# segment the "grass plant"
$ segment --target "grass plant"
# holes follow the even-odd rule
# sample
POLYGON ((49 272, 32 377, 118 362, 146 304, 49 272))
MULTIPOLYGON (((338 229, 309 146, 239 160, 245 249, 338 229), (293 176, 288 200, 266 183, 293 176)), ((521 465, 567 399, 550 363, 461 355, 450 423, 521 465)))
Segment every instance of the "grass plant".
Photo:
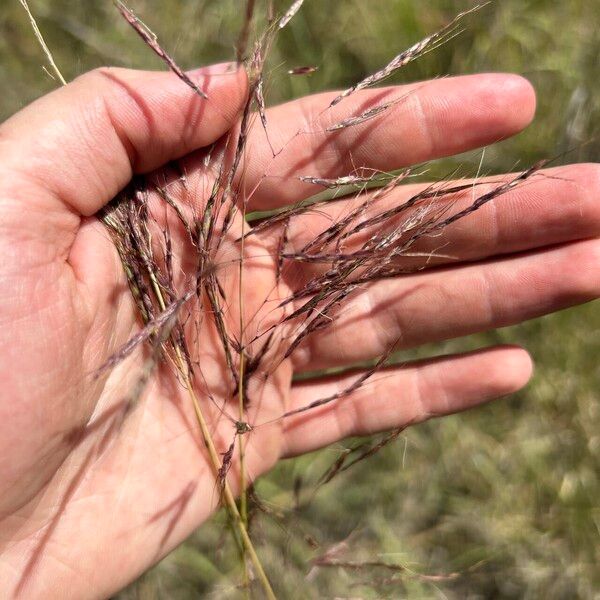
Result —
MULTIPOLYGON (((138 177, 101 215, 117 247, 140 318, 141 330, 107 361, 102 370, 109 369, 143 346, 148 360, 129 401, 135 405, 151 372, 162 365, 170 367, 187 391, 194 408, 243 567, 243 588, 256 576, 266 597, 273 597, 269 571, 256 548, 252 530, 275 546, 288 544, 297 579, 302 570, 300 557, 312 553, 307 582, 322 582, 333 595, 332 570, 348 589, 358 588, 366 597, 400 588, 411 598, 443 588, 460 596, 460 581, 466 577, 478 580, 493 564, 512 573, 519 567, 505 556, 497 561, 482 539, 458 555, 431 556, 427 573, 413 567, 402 544, 403 528, 393 541, 382 531, 393 494, 382 480, 401 467, 389 444, 407 439, 401 430, 346 446, 333 460, 328 453, 297 461, 292 469, 279 468, 271 480, 255 485, 244 466, 244 443, 253 430, 268 423, 252 421, 248 407, 255 401, 247 385, 259 372, 266 377, 314 333, 329 326, 346 303, 370 281, 404 276, 422 268, 420 242, 540 175, 544 156, 556 155, 562 147, 543 154, 535 148, 523 153, 522 170, 511 179, 482 187, 479 182, 453 187, 448 181, 456 172, 450 160, 426 173, 438 173, 437 180, 395 208, 385 207, 385 199, 397 186, 419 178, 424 166, 391 174, 358 167, 340 178, 328 179, 307 172, 300 181, 315 188, 314 198, 284 209, 257 215, 246 210, 254 192, 245 190, 243 167, 248 137, 253 126, 270 130, 265 110, 269 89, 311 89, 306 80, 323 72, 323 67, 294 67, 279 87, 276 71, 279 38, 289 45, 288 29, 298 36, 305 8, 300 0, 283 9, 270 3, 247 0, 235 39, 236 58, 249 71, 250 91, 239 129, 226 140, 227 151, 209 157, 218 176, 205 206, 194 212, 171 196, 168 185, 138 177), (264 307, 273 306, 282 316, 265 326, 249 326, 244 308, 244 263, 254 258, 245 244, 258 232, 280 231, 278 277, 290 282, 297 263, 314 265, 316 276, 293 287, 289 297, 264 297, 264 307), (200 395, 217 403, 189 349, 191 335, 198 335, 204 325, 196 315, 211 313, 227 367, 229 397, 225 405, 214 406, 231 424, 231 438, 220 448, 207 426, 200 395), (344 515, 363 504, 351 494, 346 473, 351 468, 357 480, 364 476, 363 485, 381 484, 382 505, 369 524, 367 533, 336 520, 331 513, 344 503, 344 515), (333 199, 348 203, 345 213, 301 248, 290 248, 285 234, 290 221, 320 210, 333 199), (175 276, 171 227, 164 224, 175 222, 194 267, 183 281, 175 276), (230 300, 220 278, 237 269, 238 320, 227 313, 230 300), (315 516, 325 519, 337 544, 317 543, 315 516), (232 239, 231 224, 239 216, 243 224, 241 234, 232 239), (236 247, 236 257, 221 261, 225 245, 236 247), (241 494, 237 503, 229 481, 234 475, 241 494), (230 469, 234 451, 240 456, 237 474, 230 469), (369 478, 363 464, 366 459, 377 465, 369 478), (387 547, 395 548, 393 558, 380 557, 387 547), (284 542, 287 534, 297 541, 284 542)), ((447 25, 362 73, 323 109, 323 115, 357 91, 377 84, 438 53, 449 53, 445 44, 455 37, 465 18, 481 6, 446 19, 447 25)), ((181 549, 123 597, 144 589, 148 582, 197 569, 189 578, 190 584, 172 584, 180 596, 221 584, 232 563, 228 554, 221 567, 202 555, 211 543, 217 548, 215 529, 205 528, 206 537, 181 549)), ((453 515, 453 510, 411 506, 408 497, 400 501, 414 521, 410 536, 420 532, 428 547, 441 538, 441 548, 460 546, 460 540, 493 533, 450 520, 437 529, 436 514, 453 515)), ((450 450, 431 468, 424 457, 419 466, 430 471, 431 490, 418 486, 432 504, 444 499, 454 467, 448 464, 461 453, 457 445, 476 446, 478 412, 462 443, 453 420, 433 439, 437 448, 449 443, 450 450)), ((118 8, 126 24, 137 32, 147 48, 202 98, 209 98, 139 16, 119 1, 118 8)), ((344 390, 277 416, 280 420, 343 399, 375 377, 396 357, 392 343, 387 351, 344 390)), ((483 450, 474 453, 487 464, 476 467, 491 478, 481 495, 487 499, 494 495, 492 452, 506 452, 494 438, 519 432, 520 422, 510 431, 506 422, 481 435, 483 450)), ((326 127, 326 132, 368 126, 386 118, 387 111, 405 98, 395 96, 326 127)), ((55 75, 64 81, 25 0, 21 0, 55 75)), ((564 475, 558 496, 568 497, 583 478, 564 475)), ((478 588, 512 595, 494 575, 490 583, 481 582, 478 588)), ((582 511, 598 525, 596 510, 588 498, 582 511)), ((579 570, 591 587, 597 579, 582 562, 579 570)), ((412 444, 422 448, 431 426, 425 426, 412 444)), ((581 490, 584 497, 599 486, 596 479, 581 490)), ((589 456, 597 456, 598 446, 591 433, 589 456)), ((66 10, 62 29, 78 17, 66 10)), ((430 252, 426 259, 444 261, 452 258, 430 252)), ((483 10, 502 16, 504 8, 497 6, 483 10)), ((573 130, 564 144, 579 140, 573 130)), ((51 20, 52 8, 45 4, 45 18, 51 20)), ((274 157, 285 150, 287 144, 273 149, 274 157)), ((112 44, 104 39, 95 48, 107 48, 112 44)), ((456 480, 470 486, 468 474, 456 480)), ((85 28, 78 28, 80 38, 89 37, 85 28)), ((267 555, 267 566, 275 561, 273 552, 267 555)), ((499 478, 510 487, 509 476, 499 478)), ((289 589, 277 579, 278 589, 289 589)))

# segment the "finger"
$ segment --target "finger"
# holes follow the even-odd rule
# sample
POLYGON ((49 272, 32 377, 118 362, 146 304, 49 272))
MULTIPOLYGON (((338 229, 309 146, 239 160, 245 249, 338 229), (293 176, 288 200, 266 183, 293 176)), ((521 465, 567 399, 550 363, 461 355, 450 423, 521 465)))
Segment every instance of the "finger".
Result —
POLYGON ((514 134, 529 125, 535 110, 535 94, 530 84, 521 77, 502 74, 481 74, 365 91, 354 94, 331 109, 326 109, 337 92, 314 95, 270 109, 267 115, 267 136, 259 124, 255 125, 249 140, 247 156, 251 157, 243 169, 245 190, 253 190, 260 183, 249 202, 252 210, 273 208, 296 202, 319 192, 323 189, 297 180, 299 176, 335 177, 346 175, 356 168, 367 167, 386 171, 489 144, 514 134), (400 100, 378 117, 360 124, 331 132, 325 131, 328 127, 352 116, 394 100, 400 100), (272 146, 278 154, 273 159, 272 146))
POLYGON ((56 205, 65 206, 80 215, 92 215, 117 194, 129 181, 134 173, 144 173, 211 143, 224 134, 236 120, 244 102, 247 84, 243 69, 232 71, 230 65, 219 65, 191 72, 190 77, 207 94, 208 99, 202 98, 171 73, 134 71, 124 69, 104 68, 93 71, 33 103, 0 126, 0 162, 13 183, 8 192, 26 206, 39 202, 49 211, 56 205))
MULTIPOLYGON (((289 457, 312 451, 350 436, 365 435, 401 427, 437 416, 450 414, 468 409, 482 403, 514 392, 526 385, 533 371, 530 356, 522 349, 513 347, 501 347, 468 354, 445 357, 397 368, 390 368, 377 373, 360 388, 348 396, 288 418, 285 422, 285 445, 284 456, 289 457)), ((291 396, 292 409, 305 406, 311 402, 345 391, 361 373, 354 373, 318 379, 295 384, 291 396)))
POLYGON ((513 324, 598 298, 600 294, 600 240, 594 239, 498 260, 435 270, 391 280, 384 280, 370 284, 356 293, 344 308, 336 314, 331 325, 307 338, 292 355, 296 370, 312 370, 348 364, 382 355, 399 339, 399 347, 413 347, 423 343, 453 338, 513 324))
MULTIPOLYGON (((433 235, 423 237, 407 250, 411 256, 398 258, 398 264, 407 268, 427 268, 460 261, 481 260, 495 255, 519 252, 600 235, 600 166, 593 164, 564 167, 542 171, 529 181, 481 208, 464 219, 451 224, 433 235)), ((368 200, 368 195, 353 200, 341 200, 319 208, 319 210, 293 218, 286 227, 287 243, 286 252, 301 252, 305 246, 368 200)), ((474 200, 495 188, 502 182, 512 180, 515 176, 503 176, 479 180, 481 187, 467 189, 459 193, 429 201, 433 210, 447 209, 444 215, 457 213, 472 204, 474 200)), ((373 202, 359 218, 348 225, 346 232, 362 222, 396 207, 400 207, 414 195, 430 187, 421 185, 411 185, 398 188, 388 195, 373 202)), ((369 227, 346 239, 343 250, 347 254, 358 251, 371 236, 400 226, 411 218, 415 210, 402 213, 388 222, 369 227)), ((314 264, 300 263, 295 271, 295 277, 306 279, 320 275, 332 265, 328 262, 314 264)), ((272 245, 279 244, 282 234, 281 228, 274 228, 261 236, 272 245)), ((325 254, 334 251, 334 243, 322 250, 314 249, 310 251, 325 254)), ((450 182, 445 187, 460 186, 471 182, 464 181, 450 182)))

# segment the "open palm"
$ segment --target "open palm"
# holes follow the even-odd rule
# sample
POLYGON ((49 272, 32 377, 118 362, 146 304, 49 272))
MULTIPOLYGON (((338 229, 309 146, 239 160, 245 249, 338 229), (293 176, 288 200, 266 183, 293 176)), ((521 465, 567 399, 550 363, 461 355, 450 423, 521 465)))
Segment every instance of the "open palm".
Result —
MULTIPOLYGON (((30 598, 105 597, 126 584, 167 553, 212 513, 220 500, 214 474, 199 437, 192 407, 178 381, 158 369, 135 406, 125 402, 138 382, 144 359, 134 353, 107 375, 96 377, 98 368, 140 328, 117 253, 103 225, 93 216, 139 172, 170 180, 178 201, 201 213, 214 174, 206 151, 236 124, 248 90, 244 73, 221 65, 192 74, 210 98, 203 101, 171 74, 105 69, 94 72, 41 99, 0 126, 0 248, 2 252, 0 322, 0 576, 4 594, 30 598), (186 180, 177 182, 171 162, 177 159, 186 180)), ((540 177, 418 246, 423 253, 444 249, 427 270, 400 279, 371 283, 357 294, 332 325, 302 345, 274 371, 253 399, 252 423, 267 423, 246 435, 249 476, 256 478, 281 458, 307 452, 350 435, 370 433, 461 410, 523 387, 531 373, 529 356, 519 348, 498 348, 397 368, 346 398, 285 420, 276 420, 282 413, 343 389, 354 374, 292 383, 293 374, 345 365, 380 356, 396 339, 406 348, 517 322, 597 297, 600 169, 589 165, 554 170, 553 177, 540 177)), ((269 141, 261 128, 254 128, 242 170, 251 210, 271 209, 300 201, 316 191, 298 176, 339 177, 360 165, 386 171, 488 144, 517 132, 532 120, 535 101, 530 85, 516 76, 482 75, 420 84, 382 120, 336 133, 324 133, 328 123, 358 113, 388 94, 406 94, 393 88, 358 93, 324 114, 333 94, 313 96, 269 110, 269 141), (270 144, 285 149, 273 159, 270 144)), ((284 296, 309 274, 298 269, 277 278, 279 231, 270 230, 247 238, 244 294, 246 319, 265 328, 278 313, 261 308, 272 294, 284 296)), ((200 396, 220 451, 227 450, 234 432, 231 422, 214 407, 226 401, 224 364, 210 313, 205 316, 209 333, 191 349, 215 398, 200 396)), ((346 210, 341 201, 291 221, 287 235, 289 247, 300 248, 346 210)), ((223 268, 233 316, 236 312, 236 268, 223 268)), ((224 247, 237 250, 242 229, 239 216, 224 247)), ((175 241, 176 261, 185 279, 185 244, 175 241)), ((385 200, 399 203, 415 190, 405 185, 385 200)))

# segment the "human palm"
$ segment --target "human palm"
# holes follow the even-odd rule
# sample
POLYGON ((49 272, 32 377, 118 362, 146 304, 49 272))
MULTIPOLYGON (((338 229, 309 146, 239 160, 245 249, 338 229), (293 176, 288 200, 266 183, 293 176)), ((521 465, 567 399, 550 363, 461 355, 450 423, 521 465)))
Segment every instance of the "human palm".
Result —
MULTIPOLYGON (((236 125, 247 89, 244 73, 219 65, 193 74, 210 99, 200 99, 171 74, 108 70, 93 72, 26 108, 0 127, 2 290, 0 438, 0 573, 8 597, 105 597, 126 584, 168 552, 214 511, 221 497, 183 385, 164 369, 155 369, 139 399, 135 392, 145 365, 142 353, 135 353, 99 377, 98 370, 140 327, 115 246, 95 214, 139 172, 158 182, 169 179, 176 200, 201 215, 215 175, 206 150, 236 125), (186 181, 173 177, 175 158, 186 181)), ((345 388, 355 374, 292 383, 293 374, 346 365, 381 355, 398 339, 403 348, 514 323, 598 296, 599 169, 589 165, 565 168, 527 184, 419 246, 420 253, 434 255, 433 268, 396 280, 375 282, 366 286, 328 326, 270 371, 267 384, 255 385, 248 422, 259 426, 245 436, 248 475, 254 480, 281 458, 304 453, 347 436, 370 433, 461 410, 521 388, 529 378, 531 367, 527 354, 519 348, 497 348, 397 368, 343 399, 284 420, 278 416, 345 388)), ((516 76, 482 75, 421 84, 381 122, 327 134, 326 126, 399 92, 394 88, 359 93, 324 113, 333 95, 312 96, 268 111, 269 141, 262 129, 254 127, 241 173, 250 211, 295 204, 315 191, 298 176, 339 177, 360 165, 386 171, 491 143, 518 131, 532 119, 534 101, 530 86, 516 76), (274 159, 270 146, 283 148, 274 159)), ((251 337, 282 317, 265 299, 288 296, 298 283, 314 275, 314 266, 278 274, 280 230, 271 230, 246 238, 242 311, 251 337)), ((220 451, 226 451, 236 430, 224 413, 236 414, 226 385, 227 367, 209 310, 202 342, 190 342, 192 357, 206 379, 198 396, 220 451)), ((242 223, 239 213, 214 264, 221 269, 232 322, 238 313, 238 264, 229 257, 239 254, 242 223)), ((286 234, 290 247, 300 248, 345 211, 342 202, 334 202, 322 210, 293 219, 286 234)), ((185 236, 174 237, 174 250, 182 287, 190 282, 185 236)), ((416 188, 400 187, 386 202, 399 203, 416 188)))

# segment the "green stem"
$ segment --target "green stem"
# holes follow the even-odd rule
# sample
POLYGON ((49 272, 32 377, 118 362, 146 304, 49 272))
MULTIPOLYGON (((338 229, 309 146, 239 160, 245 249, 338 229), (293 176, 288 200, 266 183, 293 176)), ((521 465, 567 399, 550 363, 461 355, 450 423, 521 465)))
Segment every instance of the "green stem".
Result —
MULTIPOLYGON (((225 478, 223 485, 223 497, 231 519, 238 532, 241 539, 243 548, 248 555, 256 571, 257 576, 261 583, 266 597, 270 600, 277 600, 275 595, 248 533, 245 521, 242 519, 229 484, 225 478)), ((174 343, 177 366, 184 380, 184 384, 192 402, 198 423, 200 427, 204 444, 207 449, 216 480, 221 466, 221 462, 209 429, 195 393, 188 369, 179 345, 174 343)), ((154 274, 150 271, 149 276, 161 310, 165 310, 166 306, 160 286, 154 274)), ((244 567, 247 578, 246 563, 244 559, 244 567)))

